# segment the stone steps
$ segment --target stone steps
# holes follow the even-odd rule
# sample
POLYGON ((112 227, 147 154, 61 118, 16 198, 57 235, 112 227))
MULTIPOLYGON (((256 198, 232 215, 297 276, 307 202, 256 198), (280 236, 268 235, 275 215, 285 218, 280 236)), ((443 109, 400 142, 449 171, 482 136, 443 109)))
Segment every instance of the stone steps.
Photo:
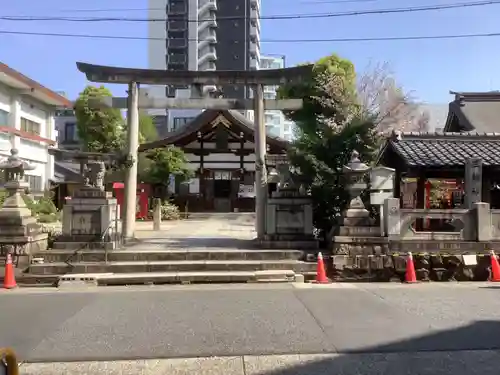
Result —
POLYGON ((64 262, 60 262, 33 264, 29 266, 29 273, 40 275, 59 275, 73 273, 73 274, 104 273, 135 273, 158 272, 229 272, 240 271, 249 272, 269 270, 286 270, 291 269, 298 273, 309 271, 315 267, 315 263, 308 263, 295 260, 254 260, 256 261, 242 260, 237 261, 231 260, 206 260, 190 261, 139 261, 117 262, 78 262, 74 263, 70 266, 64 262))
POLYGON ((167 284, 209 283, 237 283, 260 282, 294 282, 296 273, 292 270, 265 270, 263 271, 232 271, 226 272, 222 271, 200 272, 157 272, 135 273, 105 274, 80 274, 64 275, 59 277, 59 287, 89 285, 101 286, 124 285, 167 284))
MULTIPOLYGON (((247 260, 251 261, 262 260, 300 260, 303 256, 303 252, 298 250, 149 250, 130 250, 107 251, 107 260, 111 262, 146 261, 188 261, 211 260, 247 260)), ((101 250, 83 250, 74 255, 74 251, 68 250, 52 250, 37 254, 35 256, 43 259, 45 263, 60 262, 65 262, 70 256, 72 263, 83 262, 104 262, 106 259, 106 253, 101 250)))
POLYGON ((287 249, 310 250, 315 250, 319 249, 319 242, 315 240, 294 241, 280 240, 262 240, 258 242, 261 249, 287 249))

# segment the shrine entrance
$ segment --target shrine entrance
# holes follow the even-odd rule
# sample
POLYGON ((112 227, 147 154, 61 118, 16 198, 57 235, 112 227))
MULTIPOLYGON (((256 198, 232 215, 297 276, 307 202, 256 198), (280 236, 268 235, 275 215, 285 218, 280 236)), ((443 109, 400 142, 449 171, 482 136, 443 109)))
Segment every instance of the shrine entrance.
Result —
POLYGON ((232 199, 234 194, 232 194, 232 184, 231 171, 214 171, 213 174, 214 178, 213 181, 214 203, 214 208, 216 212, 228 212, 232 211, 232 199))

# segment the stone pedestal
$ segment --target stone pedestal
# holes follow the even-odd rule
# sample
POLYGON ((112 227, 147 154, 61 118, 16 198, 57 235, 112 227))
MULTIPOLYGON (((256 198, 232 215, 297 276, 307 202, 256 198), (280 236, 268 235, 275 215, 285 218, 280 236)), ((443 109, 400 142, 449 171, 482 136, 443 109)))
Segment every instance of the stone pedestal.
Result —
POLYGON ((10 181, 5 184, 5 188, 9 194, 0 210, 0 243, 1 255, 4 256, 8 253, 15 255, 30 255, 47 249, 48 239, 48 233, 42 233, 42 227, 31 214, 24 201, 22 194, 26 188, 26 183, 19 181, 10 181))
POLYGON ((267 203, 266 222, 266 233, 263 243, 267 247, 293 249, 318 249, 318 243, 313 234, 313 220, 312 203, 310 198, 306 196, 301 196, 296 192, 291 190, 288 192, 283 190, 273 193, 272 197, 268 199, 267 203))
POLYGON ((77 191, 72 198, 65 205, 63 209, 63 225, 61 238, 54 245, 54 249, 74 249, 85 247, 88 249, 115 249, 121 245, 121 224, 119 212, 119 207, 116 199, 112 197, 112 193, 95 187, 84 187, 77 191))

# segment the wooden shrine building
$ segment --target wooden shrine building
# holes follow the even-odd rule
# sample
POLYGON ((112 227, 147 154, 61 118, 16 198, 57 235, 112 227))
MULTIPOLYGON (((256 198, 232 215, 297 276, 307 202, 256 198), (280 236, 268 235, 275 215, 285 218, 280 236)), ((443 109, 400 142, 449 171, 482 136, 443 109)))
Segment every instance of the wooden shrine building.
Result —
MULTIPOLYGON (((171 133, 164 139, 140 145, 139 152, 172 145, 181 148, 185 153, 189 161, 189 166, 194 172, 194 178, 188 183, 175 183, 175 201, 182 209, 187 202, 189 211, 213 211, 217 212, 254 211, 255 207, 255 194, 254 183, 255 179, 254 124, 239 112, 235 110, 206 110, 185 126, 171 133)), ((278 137, 267 136, 267 154, 272 155, 281 155, 286 153, 289 142, 278 137)))

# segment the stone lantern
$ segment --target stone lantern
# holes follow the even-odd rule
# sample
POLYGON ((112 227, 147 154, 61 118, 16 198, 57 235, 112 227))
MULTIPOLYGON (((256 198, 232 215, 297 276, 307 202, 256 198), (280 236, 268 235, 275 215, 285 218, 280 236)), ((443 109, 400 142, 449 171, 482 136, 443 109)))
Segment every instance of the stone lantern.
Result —
POLYGON ((11 154, 6 161, 0 163, 0 169, 4 171, 6 184, 5 182, 4 187, 8 194, 8 196, 4 203, 3 207, 12 209, 17 208, 25 214, 31 216, 31 212, 27 208, 21 195, 23 193, 29 188, 29 184, 24 179, 25 175, 25 171, 34 170, 35 166, 31 165, 20 158, 19 158, 17 149, 12 149, 11 154))
MULTIPOLYGON (((351 158, 349 163, 342 168, 347 181, 346 189, 349 193, 350 202, 346 211, 344 214, 344 218, 348 221, 365 221, 361 218, 368 218, 370 213, 366 209, 361 198, 361 195, 368 187, 365 181, 365 176, 368 171, 370 171, 370 167, 360 161, 358 151, 352 151, 351 158), (359 220, 355 219, 359 217, 359 220)), ((356 223, 351 223, 351 225, 356 223)))
POLYGON ((32 254, 37 251, 46 250, 47 246, 47 234, 42 232, 42 228, 31 214, 30 210, 26 205, 22 195, 29 186, 27 182, 24 181, 25 171, 36 168, 19 158, 17 149, 12 149, 10 158, 0 164, 0 169, 4 171, 6 179, 4 187, 7 191, 8 195, 0 211, 0 226, 2 229, 2 234, 0 237, 0 248, 3 256, 8 252, 16 256, 32 254))

